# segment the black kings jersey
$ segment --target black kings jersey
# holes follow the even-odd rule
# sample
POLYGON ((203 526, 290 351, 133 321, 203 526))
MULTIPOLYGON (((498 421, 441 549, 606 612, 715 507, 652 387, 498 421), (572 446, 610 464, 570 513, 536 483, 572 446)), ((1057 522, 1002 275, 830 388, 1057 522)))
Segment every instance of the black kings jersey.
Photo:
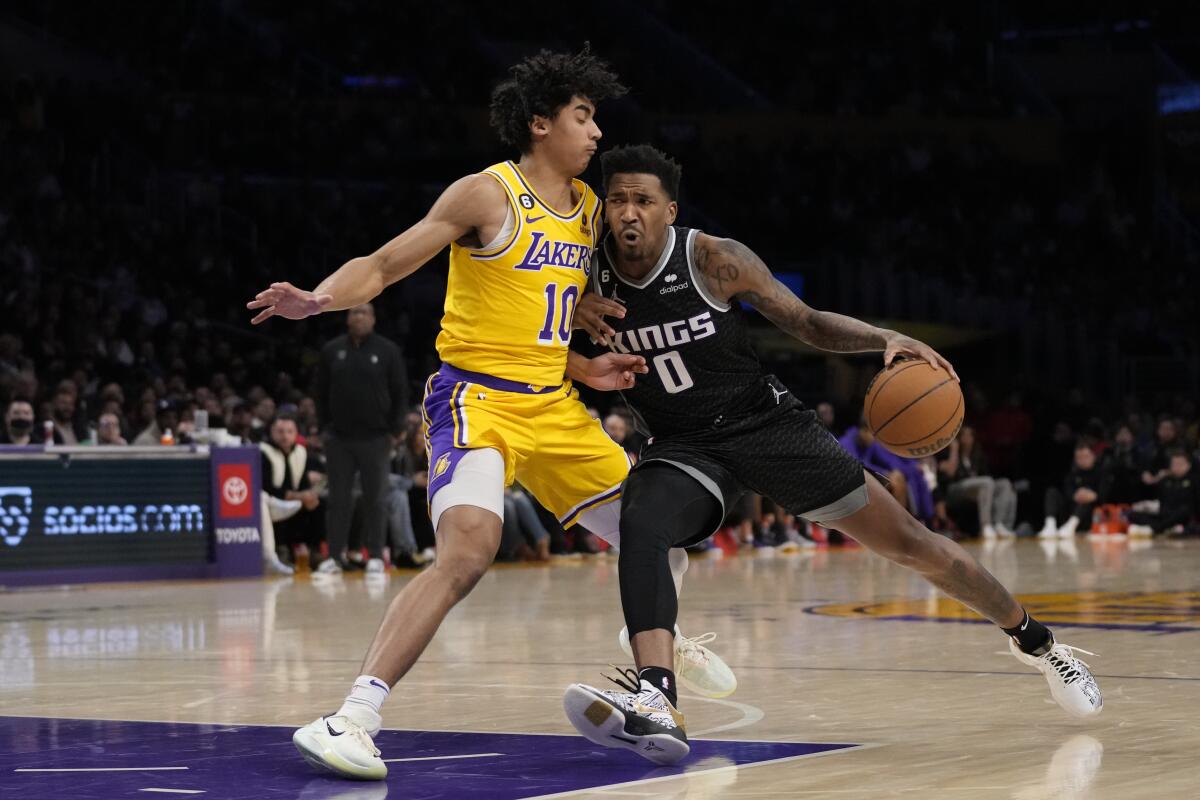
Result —
POLYGON ((692 259, 698 230, 672 226, 661 257, 648 274, 636 282, 616 273, 607 238, 597 250, 592 289, 625 305, 627 315, 622 319, 606 318, 616 333, 611 347, 615 352, 644 355, 650 373, 638 376, 635 387, 621 392, 638 416, 648 435, 659 437, 705 429, 753 411, 772 396, 765 374, 750 343, 740 307, 718 301, 709 294, 692 259))

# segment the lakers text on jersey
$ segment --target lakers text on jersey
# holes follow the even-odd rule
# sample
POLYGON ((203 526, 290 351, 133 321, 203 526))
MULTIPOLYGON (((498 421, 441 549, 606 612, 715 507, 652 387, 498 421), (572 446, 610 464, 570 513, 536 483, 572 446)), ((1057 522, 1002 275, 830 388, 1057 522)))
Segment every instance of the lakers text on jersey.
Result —
POLYGON ((542 201, 515 164, 511 161, 496 164, 483 171, 503 186, 509 206, 507 220, 496 240, 477 250, 454 244, 451 248, 447 294, 437 349, 442 360, 461 369, 537 387, 550 387, 562 384, 575 309, 590 274, 601 203, 591 188, 577 178, 574 183, 579 199, 573 210, 563 215, 542 201))

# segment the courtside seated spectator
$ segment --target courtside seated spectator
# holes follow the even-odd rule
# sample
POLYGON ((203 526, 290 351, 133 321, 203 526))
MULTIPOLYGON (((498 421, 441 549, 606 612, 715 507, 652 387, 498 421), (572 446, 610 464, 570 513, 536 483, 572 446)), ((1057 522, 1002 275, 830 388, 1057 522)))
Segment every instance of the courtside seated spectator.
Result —
POLYGON ((318 557, 323 536, 322 515, 318 510, 320 499, 313 487, 313 477, 316 473, 310 460, 307 448, 297 442, 297 427, 294 419, 282 415, 270 423, 268 438, 258 445, 262 455, 262 483, 264 493, 277 500, 298 502, 301 506, 286 518, 274 519, 276 551, 279 560, 290 567, 294 564, 294 552, 301 546, 306 547, 313 561, 318 557))
POLYGON ((1169 463, 1173 452, 1181 447, 1182 443, 1177 424, 1171 416, 1164 414, 1159 417, 1155 435, 1156 439, 1154 447, 1142 476, 1143 483, 1152 487, 1169 474, 1169 463))
POLYGON ((925 479, 918 462, 895 455, 878 443, 873 433, 863 420, 859 425, 848 428, 838 442, 868 469, 887 478, 888 488, 895 498, 914 516, 924 521, 932 520, 934 513, 932 491, 925 479))
POLYGON ((435 554, 435 534, 427 508, 428 462, 425 433, 419 412, 410 412, 405 419, 405 439, 396 453, 392 463, 392 473, 403 479, 406 483, 411 526, 416 544, 416 552, 420 554, 419 563, 406 564, 402 558, 398 563, 393 553, 393 563, 397 566, 418 566, 432 559, 435 554))
POLYGON ((1130 535, 1144 535, 1166 533, 1182 533, 1200 517, 1200 481, 1196 477, 1191 457, 1181 447, 1167 453, 1168 465, 1167 474, 1156 482, 1158 507, 1156 511, 1133 511, 1130 515, 1130 535))
POLYGON ((57 434, 64 444, 77 445, 87 438, 86 426, 77 413, 79 409, 79 401, 78 388, 71 380, 60 381, 51 404, 50 414, 53 420, 57 434))
POLYGON ((515 485, 505 490, 504 497, 504 515, 499 560, 546 561, 550 559, 551 551, 550 534, 539 519, 534 503, 522 487, 515 485))
POLYGON ((1045 500, 1045 523, 1038 537, 1045 539, 1057 537, 1072 538, 1081 523, 1085 531, 1091 529, 1093 512, 1098 504, 1109 502, 1112 485, 1112 473, 1106 463, 1099 463, 1092 441, 1080 438, 1075 447, 1073 465, 1064 478, 1062 490, 1052 487, 1047 490, 1045 500), (1059 522, 1064 516, 1064 512, 1068 512, 1064 523, 1058 528, 1059 522))
POLYGON ((117 413, 109 411, 101 414, 97 424, 97 444, 103 446, 127 446, 128 443, 122 434, 121 421, 117 413))
POLYGON ((974 428, 964 424, 957 437, 949 444, 947 457, 939 463, 938 468, 947 479, 947 502, 962 497, 970 497, 976 503, 981 535, 987 539, 1002 537, 1011 538, 1015 536, 1017 505, 1017 495, 1010 480, 990 475, 984 450, 976 437, 974 428))
POLYGON ((170 430, 173 436, 177 434, 178 424, 178 413, 176 404, 172 399, 162 398, 155 403, 155 420, 138 434, 133 443, 136 446, 151 446, 161 444, 165 433, 170 430))
POLYGON ((1147 490, 1141 479, 1141 464, 1137 453, 1133 431, 1129 425, 1125 423, 1118 425, 1111 445, 1104 454, 1104 461, 1111 473, 1112 479, 1111 488, 1106 498, 1106 502, 1121 504, 1131 504, 1145 497, 1147 490))
MULTIPOLYGON (((5 413, 3 430, 0 430, 0 444, 26 445, 43 443, 43 435, 41 427, 35 424, 33 405, 26 400, 18 399, 10 402, 5 413)), ((61 437, 55 429, 54 435, 54 444, 63 444, 61 437)))

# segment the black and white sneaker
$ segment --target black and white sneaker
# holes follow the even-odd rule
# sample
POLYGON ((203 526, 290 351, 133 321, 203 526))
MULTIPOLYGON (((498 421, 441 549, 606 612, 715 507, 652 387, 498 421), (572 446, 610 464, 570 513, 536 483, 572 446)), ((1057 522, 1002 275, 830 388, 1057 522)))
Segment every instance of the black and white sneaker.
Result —
POLYGON ((1068 713, 1079 718, 1090 718, 1100 714, 1103 708, 1103 699, 1101 691, 1087 664, 1075 656, 1075 652, 1097 655, 1088 651, 1053 642, 1049 650, 1040 656, 1025 653, 1016 645, 1016 641, 1010 637, 1009 642, 1010 651, 1020 661, 1039 670, 1047 679, 1053 699, 1068 713))
POLYGON ((664 765, 674 764, 687 756, 690 750, 683 716, 658 689, 646 681, 640 681, 633 670, 622 670, 621 674, 628 682, 610 677, 623 691, 603 690, 583 684, 573 684, 567 688, 563 702, 565 713, 578 732, 593 743, 607 747, 628 749, 657 764, 664 765))

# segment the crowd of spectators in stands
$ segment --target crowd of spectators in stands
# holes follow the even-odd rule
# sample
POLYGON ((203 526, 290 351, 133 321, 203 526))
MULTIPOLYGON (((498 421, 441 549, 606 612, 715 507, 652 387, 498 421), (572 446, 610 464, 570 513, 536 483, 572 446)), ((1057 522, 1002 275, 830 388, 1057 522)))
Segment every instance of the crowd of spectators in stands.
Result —
MULTIPOLYGON (((32 76, 0 62, 0 442, 119 446, 187 443, 207 429, 278 450, 284 462, 276 498, 303 506, 277 537, 285 560, 320 546, 324 430, 315 388, 321 348, 342 326, 331 319, 250 330, 243 304, 267 280, 284 277, 309 285, 349 256, 370 250, 416 219, 445 182, 503 153, 464 151, 453 133, 477 122, 500 50, 464 47, 452 57, 437 37, 458 32, 453 12, 414 21, 401 63, 386 59, 395 42, 381 25, 326 25, 313 13, 265 0, 220 13, 186 2, 172 13, 122 14, 18 2, 12 12, 112 64, 114 76, 90 83, 32 76), (400 76, 395 86, 363 90, 341 80, 350 74, 400 76), (322 41, 326 31, 363 31, 353 44, 322 41), (304 447, 305 466, 288 467, 294 447, 304 447)), ((933 320, 1020 334, 1030 354, 1065 350, 1091 380, 1099 367, 1085 358, 1118 339, 1126 354, 1195 358, 1200 343, 1191 314, 1200 285, 1194 259, 1156 249, 1146 209, 1133 200, 1128 176, 1103 148, 1084 147, 1049 168, 1005 156, 983 137, 952 141, 924 133, 857 149, 798 136, 785 144, 732 139, 723 147, 737 159, 713 159, 694 124, 664 124, 652 134, 685 164, 684 217, 747 241, 775 266, 811 269, 813 304, 855 314, 933 320), (1134 272, 1140 280, 1117 285, 1099 276, 1134 272)), ((826 425, 878 472, 913 513, 952 535, 1085 531, 1098 506, 1140 504, 1131 523, 1163 532, 1193 522, 1198 416, 1194 399, 1168 396, 1090 403, 1069 385, 1043 385, 1030 373, 1007 383, 992 376, 967 386, 969 423, 940 460, 922 464, 895 459, 872 442, 846 397, 817 408, 826 425)), ((682 58, 680 47, 712 52, 719 70, 778 112, 870 117, 889 114, 990 118, 1020 116, 1019 101, 999 89, 979 56, 977 21, 898 12, 911 52, 894 50, 894 30, 825 9, 799 31, 787 12, 763 28, 803 53, 809 68, 794 82, 754 72, 759 38, 707 41, 699 19, 725 9, 707 1, 686 9, 651 2, 638 23, 668 22, 686 38, 665 40, 661 57, 682 58)), ((411 410, 392 451, 387 528, 392 560, 410 567, 424 563, 433 539, 423 501, 427 473, 418 409, 411 410)), ((380 332, 402 345, 412 398, 436 363, 432 345, 443 294, 444 265, 432 265, 386 293, 378 302, 380 332)), ((615 129, 646 132, 628 119, 642 111, 732 111, 751 101, 706 73, 703 87, 664 76, 636 82, 627 105, 614 105, 615 129)), ((565 532, 518 486, 506 498, 505 557, 545 559, 552 552, 601 550, 595 538, 565 532)), ((577 31, 627 72, 640 66, 620 25, 587 11, 577 31)), ((781 510, 750 503, 733 521, 745 537, 768 543, 805 530, 781 510)), ((605 430, 635 455, 642 439, 627 412, 595 398, 605 430)), ((369 17, 382 7, 364 1, 335 12, 369 17)), ((471 9, 476 26, 503 10, 471 9)))

